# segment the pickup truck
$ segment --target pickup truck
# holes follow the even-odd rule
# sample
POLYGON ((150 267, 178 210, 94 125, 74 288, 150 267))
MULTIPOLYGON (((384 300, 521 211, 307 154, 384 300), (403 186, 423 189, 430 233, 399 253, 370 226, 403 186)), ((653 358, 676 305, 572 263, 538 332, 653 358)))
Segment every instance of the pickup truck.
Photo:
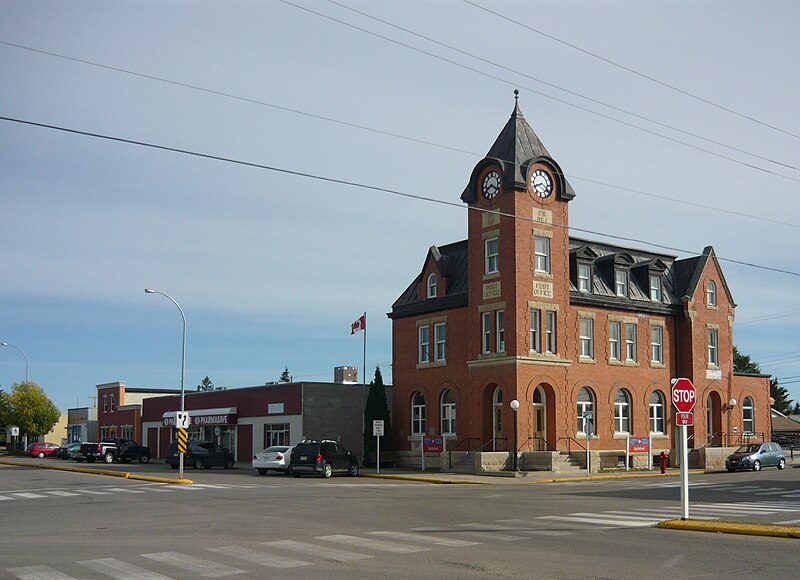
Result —
POLYGON ((104 438, 98 443, 89 442, 81 444, 81 453, 88 463, 92 463, 101 458, 106 463, 111 463, 115 461, 120 461, 126 463, 136 460, 140 463, 149 463, 152 454, 149 447, 140 445, 131 439, 121 438, 104 438))

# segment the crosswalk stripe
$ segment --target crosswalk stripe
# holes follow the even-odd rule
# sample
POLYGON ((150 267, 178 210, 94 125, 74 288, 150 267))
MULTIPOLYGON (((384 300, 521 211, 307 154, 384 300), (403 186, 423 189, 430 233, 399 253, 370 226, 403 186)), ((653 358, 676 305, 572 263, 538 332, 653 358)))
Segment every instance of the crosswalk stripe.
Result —
POLYGON ((775 523, 783 525, 792 524, 796 524, 800 523, 800 519, 796 519, 794 520, 790 520, 778 522, 775 523))
POLYGON ((9 568, 6 570, 20 580, 75 580, 74 578, 47 566, 43 565, 30 566, 15 568, 9 568))
POLYGON ((262 566, 276 568, 290 568, 313 565, 309 562, 295 559, 284 556, 238 546, 224 546, 226 547, 209 548, 209 551, 231 557, 247 561, 262 566))
POLYGON ((198 488, 219 489, 231 489, 231 486, 226 485, 208 484, 190 484, 190 487, 198 488))
POLYGON ((619 520, 615 520, 609 517, 607 518, 599 517, 595 514, 586 514, 592 517, 578 516, 543 516, 539 519, 544 519, 558 521, 585 523, 604 525, 610 525, 620 527, 652 527, 660 521, 658 520, 641 521, 619 520))
POLYGON ((104 558, 95 560, 81 561, 77 563, 99 573, 121 580, 169 580, 170 577, 159 574, 113 558, 104 558))
POLYGON ((95 495, 110 495, 110 492, 103 491, 87 490, 75 490, 81 493, 85 493, 95 495))
POLYGON ((78 496, 81 494, 71 492, 61 491, 55 490, 53 491, 49 491, 45 493, 47 493, 55 496, 64 497, 74 496, 78 496))
POLYGON ((469 533, 475 534, 472 537, 479 534, 485 537, 489 536, 494 540, 504 541, 508 542, 528 539, 524 536, 503 533, 498 527, 492 524, 470 523, 463 523, 458 525, 459 527, 471 529, 475 531, 469 533))
MULTIPOLYGON (((532 530, 525 530, 526 535, 562 536, 571 534, 571 532, 562 530, 539 529, 535 530, 531 529, 532 530)), ((530 527, 534 524, 527 520, 517 519, 503 519, 499 520, 495 520, 499 523, 505 523, 530 527)))
POLYGON ((758 486, 742 486, 740 487, 735 488, 737 489, 729 490, 733 493, 750 493, 756 490, 764 489, 762 487, 758 486))
POLYGON ((401 540, 422 542, 423 543, 449 547, 461 547, 478 545, 478 542, 455 539, 433 536, 427 534, 389 531, 373 531, 367 533, 373 535, 401 540))
POLYGON ((45 495, 34 493, 23 492, 21 493, 15 493, 11 494, 12 496, 25 499, 35 499, 47 497, 45 495))
POLYGON ((162 563, 174 566, 184 571, 204 577, 220 577, 246 573, 247 571, 191 556, 189 556, 175 552, 163 552, 161 553, 142 554, 143 557, 162 563))
MULTIPOLYGON (((496 541, 509 542, 528 539, 527 537, 504 534, 485 531, 463 531, 459 530, 458 533, 459 537, 470 538, 474 538, 479 544, 489 538, 496 541)), ((423 533, 436 532, 440 533, 450 531, 454 531, 435 527, 417 527, 412 529, 413 532, 419 532, 423 533)))
POLYGON ((779 495, 783 494, 790 493, 789 491, 782 488, 771 488, 777 490, 775 491, 755 492, 754 496, 755 495, 779 495))
POLYGON ((407 553, 425 551, 429 550, 429 548, 396 543, 360 537, 341 534, 334 534, 336 535, 320 536, 315 538, 319 540, 334 542, 356 547, 394 553, 407 553))
POLYGON ((305 554, 310 554, 323 559, 341 562, 345 562, 362 559, 370 559, 374 556, 313 544, 290 540, 281 540, 283 541, 264 542, 263 545, 267 547, 273 547, 282 550, 298 552, 305 554))
POLYGON ((136 490, 124 488, 116 487, 118 488, 106 488, 107 490, 111 492, 132 493, 147 493, 145 492, 140 490, 136 490))
POLYGON ((8 500, 12 500, 13 498, 5 496, 0 496, 0 501, 8 500))
POLYGON ((651 523, 660 521, 661 518, 654 518, 650 516, 643 515, 630 512, 623 513, 599 512, 601 513, 593 512, 580 512, 569 514, 570 516, 585 517, 591 517, 608 518, 621 521, 640 522, 646 522, 651 523))

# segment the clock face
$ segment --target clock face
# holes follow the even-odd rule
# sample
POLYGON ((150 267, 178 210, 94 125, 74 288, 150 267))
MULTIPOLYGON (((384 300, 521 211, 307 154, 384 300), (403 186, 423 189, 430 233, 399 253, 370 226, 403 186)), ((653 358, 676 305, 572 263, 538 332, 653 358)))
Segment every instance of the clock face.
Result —
POLYGON ((532 188, 538 197, 544 198, 548 197, 552 192, 552 181, 550 176, 545 170, 537 169, 532 174, 530 180, 532 188))
POLYGON ((482 190, 484 197, 488 199, 493 199, 499 193, 500 187, 500 174, 496 171, 490 171, 485 177, 483 181, 482 190))

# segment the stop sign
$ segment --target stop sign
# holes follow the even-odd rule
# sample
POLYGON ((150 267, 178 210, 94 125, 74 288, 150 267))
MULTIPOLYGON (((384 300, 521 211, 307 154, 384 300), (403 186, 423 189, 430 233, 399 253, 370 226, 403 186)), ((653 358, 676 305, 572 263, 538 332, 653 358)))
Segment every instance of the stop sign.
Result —
POLYGON ((672 398, 673 404, 677 410, 682 413, 690 413, 694 408, 696 400, 696 392, 691 380, 684 378, 678 378, 673 382, 672 389, 672 398))

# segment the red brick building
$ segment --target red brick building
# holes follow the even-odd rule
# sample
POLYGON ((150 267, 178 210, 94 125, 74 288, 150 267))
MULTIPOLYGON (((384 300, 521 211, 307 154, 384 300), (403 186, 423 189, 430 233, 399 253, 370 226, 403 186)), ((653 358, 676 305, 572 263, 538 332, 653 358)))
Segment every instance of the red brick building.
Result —
POLYGON ((98 440, 105 437, 120 437, 133 439, 138 442, 142 442, 142 404, 144 400, 150 397, 179 393, 177 389, 165 389, 127 388, 125 382, 119 381, 97 385, 97 433, 91 436, 97 436, 98 440))
POLYGON ((460 199, 469 206, 467 240, 429 249, 421 271, 393 305, 393 411, 396 450, 418 450, 422 435, 443 434, 451 451, 504 451, 514 449, 514 414, 508 403, 518 399, 516 448, 522 451, 580 450, 585 444, 587 421, 594 432, 591 449, 624 454, 627 436, 650 436, 654 453, 675 448, 675 429, 670 394, 671 378, 688 377, 697 389, 694 425, 690 430, 690 447, 718 447, 745 433, 770 433, 769 377, 739 375, 733 372, 732 339, 735 304, 712 246, 698 256, 685 258, 577 238, 569 234, 569 205, 577 196, 557 164, 516 107, 484 159, 477 164, 460 199))

